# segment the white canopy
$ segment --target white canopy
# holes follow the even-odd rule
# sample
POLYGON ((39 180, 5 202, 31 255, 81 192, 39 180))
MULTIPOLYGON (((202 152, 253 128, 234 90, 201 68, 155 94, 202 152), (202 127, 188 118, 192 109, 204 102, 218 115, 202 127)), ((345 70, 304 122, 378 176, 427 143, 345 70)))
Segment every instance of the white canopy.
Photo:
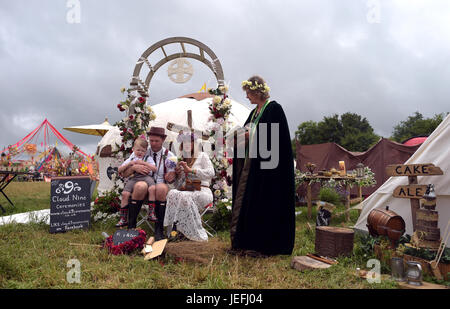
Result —
POLYGON ((92 135, 104 136, 109 130, 113 128, 109 123, 106 117, 104 122, 100 124, 77 126, 68 127, 64 128, 65 130, 72 131, 78 133, 92 135))
MULTIPOLYGON (((443 234, 450 219, 450 162, 449 158, 450 140, 450 115, 448 115, 429 137, 411 157, 404 164, 416 164, 431 163, 441 168, 443 175, 437 176, 418 176, 418 184, 434 184, 437 197, 437 202, 436 209, 439 214, 439 219, 438 226, 443 234)), ((389 209, 395 212, 403 218, 406 224, 406 234, 412 235, 413 231, 411 213, 410 200, 403 198, 394 198, 392 195, 395 188, 400 185, 408 185, 408 177, 404 176, 390 178, 361 204, 362 210, 361 214, 355 226, 356 229, 367 231, 367 218, 372 209, 379 208, 384 208, 389 205, 389 209)), ((450 238, 445 245, 450 247, 450 238)))

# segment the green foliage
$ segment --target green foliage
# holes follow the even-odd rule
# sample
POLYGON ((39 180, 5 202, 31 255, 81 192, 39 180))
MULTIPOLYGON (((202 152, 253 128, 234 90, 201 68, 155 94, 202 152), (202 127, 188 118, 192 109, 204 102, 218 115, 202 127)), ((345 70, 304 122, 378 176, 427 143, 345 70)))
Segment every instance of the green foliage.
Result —
POLYGON ((94 221, 104 220, 108 220, 113 217, 117 217, 117 213, 120 208, 121 201, 120 194, 116 190, 112 190, 101 196, 100 196, 95 199, 91 217, 92 217, 94 221))
MULTIPOLYGON (((429 261, 433 260, 436 256, 436 251, 425 249, 421 249, 423 248, 418 249, 408 246, 403 245, 411 242, 411 237, 408 235, 403 235, 398 242, 399 247, 401 247, 401 250, 397 250, 405 254, 416 257, 424 259, 429 261)), ((361 241, 362 245, 367 251, 373 250, 373 246, 376 244, 382 245, 389 242, 386 237, 373 237, 368 234, 361 237, 361 241)), ((447 264, 450 263, 450 248, 445 248, 445 249, 440 260, 440 262, 447 264)))
POLYGON ((303 145, 308 145, 312 144, 321 143, 323 142, 323 140, 319 133, 319 131, 317 123, 313 121, 308 121, 301 123, 298 127, 296 132, 295 133, 295 138, 303 145))
POLYGON ((217 202, 215 206, 216 208, 209 221, 209 224, 217 231, 222 231, 229 230, 231 221, 231 203, 232 202, 227 199, 222 199, 217 202))
MULTIPOLYGON (((431 251, 427 249, 423 249, 423 248, 418 249, 410 247, 406 247, 405 251, 404 252, 405 254, 421 258, 430 261, 435 259, 436 255, 436 251, 431 251)), ((450 263, 450 248, 445 248, 445 249, 440 260, 441 263, 448 264, 450 263)))
POLYGON ((374 247, 379 241, 379 239, 371 236, 370 234, 358 234, 358 238, 356 239, 360 240, 356 243, 359 243, 358 248, 358 254, 366 256, 372 256, 374 253, 374 247))
POLYGON ((295 133, 295 138, 303 145, 317 144, 322 143, 333 142, 338 144, 350 151, 365 151, 371 147, 379 138, 374 132, 367 119, 357 114, 348 112, 341 115, 340 119, 337 113, 330 117, 324 117, 323 120, 317 123, 313 121, 307 121, 300 124, 295 133))
POLYGON ((120 206, 120 195, 114 190, 110 191, 105 194, 96 198, 94 202, 94 210, 103 212, 104 213, 113 213, 117 212, 120 206))
POLYGON ((342 204, 341 200, 341 196, 339 194, 334 188, 328 187, 322 187, 320 190, 319 195, 319 199, 322 201, 334 204, 335 205, 340 205, 342 204))
POLYGON ((391 137, 394 141, 401 142, 406 140, 415 136, 429 136, 443 120, 447 113, 435 114, 433 118, 424 118, 422 114, 417 111, 413 114, 415 115, 410 116, 405 120, 400 122, 399 124, 394 127, 393 135, 391 137))

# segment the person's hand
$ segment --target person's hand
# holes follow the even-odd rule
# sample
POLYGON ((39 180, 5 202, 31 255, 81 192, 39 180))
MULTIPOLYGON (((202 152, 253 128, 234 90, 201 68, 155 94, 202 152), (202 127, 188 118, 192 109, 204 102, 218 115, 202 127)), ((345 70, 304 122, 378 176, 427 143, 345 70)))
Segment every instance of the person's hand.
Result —
POLYGON ((175 170, 176 175, 180 175, 183 171, 183 169, 181 165, 181 162, 179 162, 176 167, 175 170))
POLYGON ((247 143, 248 145, 249 137, 249 130, 244 130, 246 131, 241 132, 240 131, 235 140, 236 145, 238 148, 241 147, 246 147, 247 143))
POLYGON ((165 178, 164 176, 166 182, 171 183, 175 180, 176 174, 175 176, 175 172, 169 172, 165 174, 165 178))
POLYGON ((151 171, 151 170, 148 166, 141 164, 136 164, 132 166, 132 170, 137 173, 145 175, 148 175, 151 171))
POLYGON ((188 166, 186 162, 180 162, 180 164, 183 169, 185 173, 188 173, 192 171, 192 169, 188 166))

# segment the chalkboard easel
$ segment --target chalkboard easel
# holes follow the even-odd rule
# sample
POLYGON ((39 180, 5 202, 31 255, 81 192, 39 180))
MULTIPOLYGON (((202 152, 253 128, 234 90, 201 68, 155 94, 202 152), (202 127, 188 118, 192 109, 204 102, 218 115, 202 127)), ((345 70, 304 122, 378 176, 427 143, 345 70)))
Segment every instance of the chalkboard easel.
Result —
POLYGON ((50 218, 50 233, 57 233, 77 229, 88 229, 90 224, 91 184, 91 179, 87 176, 73 176, 69 177, 52 177, 51 184, 50 218))

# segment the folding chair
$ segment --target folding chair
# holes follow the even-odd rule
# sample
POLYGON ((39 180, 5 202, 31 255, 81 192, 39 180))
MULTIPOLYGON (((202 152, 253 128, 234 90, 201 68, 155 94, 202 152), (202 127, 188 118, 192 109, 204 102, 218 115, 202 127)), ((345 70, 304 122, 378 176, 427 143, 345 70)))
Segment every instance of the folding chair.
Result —
POLYGON ((136 224, 137 227, 145 223, 154 233, 154 228, 148 219, 149 215, 151 212, 149 205, 146 203, 144 204, 143 204, 140 212, 138 215, 138 221, 136 224))
POLYGON ((207 213, 212 213, 214 212, 213 205, 214 207, 213 203, 211 203, 207 205, 200 215, 203 226, 204 224, 205 230, 209 236, 214 237, 217 233, 208 223, 209 220, 205 220, 204 215, 207 213), (211 233, 208 229, 212 231, 214 234, 211 233))

